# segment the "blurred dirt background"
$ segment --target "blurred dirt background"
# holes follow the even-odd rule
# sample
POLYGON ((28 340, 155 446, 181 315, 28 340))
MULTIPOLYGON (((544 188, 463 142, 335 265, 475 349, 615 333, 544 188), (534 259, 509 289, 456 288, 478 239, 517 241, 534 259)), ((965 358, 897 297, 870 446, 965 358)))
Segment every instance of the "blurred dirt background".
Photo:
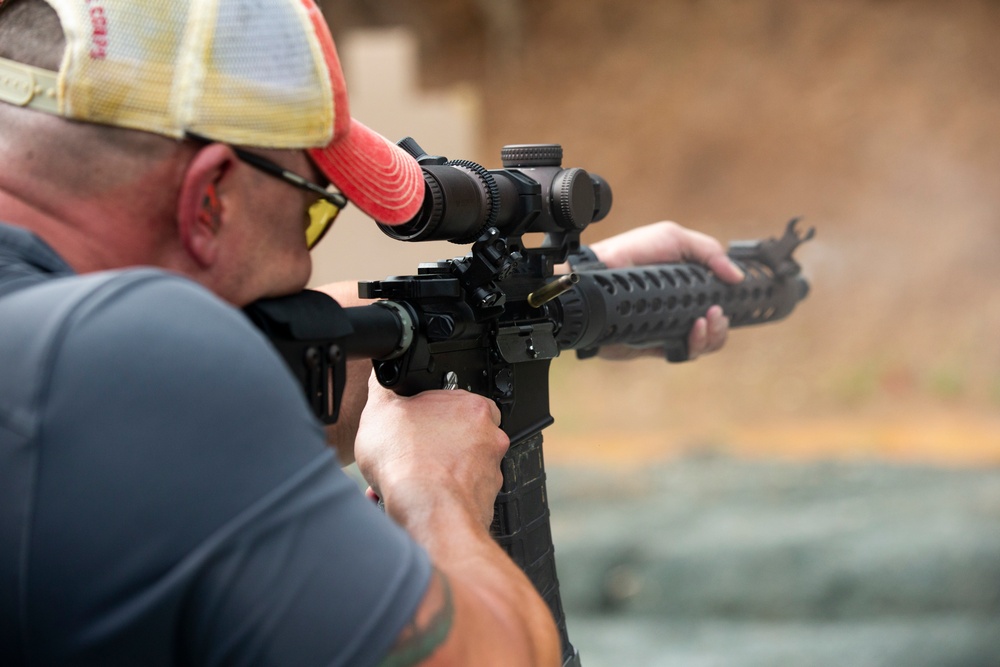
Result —
POLYGON ((962 464, 1000 461, 1000 189, 1000 3, 992 0, 682 1, 547 0, 543 2, 451 0, 329 0, 323 4, 338 37, 357 27, 409 25, 419 37, 421 85, 427 89, 467 84, 481 94, 483 118, 479 155, 463 156, 496 168, 503 143, 562 143, 565 166, 579 166, 606 177, 615 191, 613 214, 587 231, 589 241, 657 219, 673 219, 726 240, 778 235, 789 218, 801 215, 818 236, 798 253, 813 293, 785 323, 734 332, 724 353, 683 365, 556 361, 549 459, 594 458, 628 463, 704 448, 751 454, 901 458, 962 464))

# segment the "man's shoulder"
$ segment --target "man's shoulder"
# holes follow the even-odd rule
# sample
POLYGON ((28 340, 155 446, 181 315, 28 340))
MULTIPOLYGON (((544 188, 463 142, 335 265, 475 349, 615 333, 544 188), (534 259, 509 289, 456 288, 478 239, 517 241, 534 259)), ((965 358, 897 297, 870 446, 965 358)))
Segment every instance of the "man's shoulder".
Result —
POLYGON ((190 307, 209 308, 213 307, 226 308, 225 304, 207 290, 188 279, 161 269, 143 267, 137 268, 89 273, 80 275, 40 276, 38 280, 27 283, 0 299, 0 308, 25 317, 48 315, 46 319, 63 318, 72 314, 81 307, 91 307, 98 304, 105 308, 139 292, 148 292, 162 301, 160 305, 165 308, 190 307))
POLYGON ((135 337, 137 330, 154 337, 172 337, 210 327, 215 335, 247 336, 255 331, 241 312, 221 300, 205 288, 184 277, 155 268, 137 268, 53 278, 39 282, 0 299, 0 318, 33 333, 32 338, 40 342, 53 343, 83 327, 100 327, 108 343, 128 345, 135 337))
POLYGON ((228 373, 233 383, 250 378, 277 377, 279 384, 284 370, 268 344, 242 313, 192 281, 159 269, 141 268, 48 279, 0 298, 0 364, 6 369, 0 381, 0 395, 25 397, 36 409, 56 373, 61 383, 74 379, 91 383, 95 372, 135 381, 140 373, 157 382, 169 376, 190 378, 213 373, 228 373))
POLYGON ((153 316, 159 314, 170 315, 177 311, 226 312, 234 309, 203 287, 189 279, 161 269, 143 267, 55 278, 37 286, 37 292, 31 299, 53 299, 69 311, 76 309, 76 315, 134 318, 153 316), (136 303, 144 303, 143 308, 135 308, 136 303), (130 308, 118 308, 126 305, 130 308))
POLYGON ((186 350, 194 355, 230 338, 260 338, 243 314, 191 280, 153 267, 132 269, 56 277, 41 281, 0 298, 0 321, 6 322, 1 336, 5 341, 2 356, 36 354, 55 349, 75 337, 85 336, 93 354, 105 349, 123 353, 133 346, 173 340, 180 346, 197 337, 202 344, 186 350))

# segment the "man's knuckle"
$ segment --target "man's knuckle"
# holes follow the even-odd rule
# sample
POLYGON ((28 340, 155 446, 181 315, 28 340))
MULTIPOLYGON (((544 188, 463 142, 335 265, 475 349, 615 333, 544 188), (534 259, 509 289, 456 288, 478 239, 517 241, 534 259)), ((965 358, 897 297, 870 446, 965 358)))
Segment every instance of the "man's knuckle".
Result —
POLYGON ((491 412, 488 400, 482 397, 472 394, 470 394, 467 400, 468 405, 466 406, 467 414, 471 417, 478 420, 491 420, 491 412))

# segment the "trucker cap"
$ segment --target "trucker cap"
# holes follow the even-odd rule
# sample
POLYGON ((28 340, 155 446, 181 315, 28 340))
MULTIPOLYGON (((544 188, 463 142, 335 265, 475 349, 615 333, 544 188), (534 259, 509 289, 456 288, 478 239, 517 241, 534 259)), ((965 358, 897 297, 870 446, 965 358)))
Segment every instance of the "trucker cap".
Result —
POLYGON ((415 159, 385 138, 350 117, 345 81, 329 28, 313 0, 171 0, 163 3, 140 0, 46 0, 59 15, 67 45, 58 73, 0 59, 0 100, 72 119, 146 131, 180 139, 189 133, 227 144, 278 149, 307 149, 314 162, 349 200, 380 223, 392 225, 406 222, 416 214, 424 195, 424 180, 415 159))

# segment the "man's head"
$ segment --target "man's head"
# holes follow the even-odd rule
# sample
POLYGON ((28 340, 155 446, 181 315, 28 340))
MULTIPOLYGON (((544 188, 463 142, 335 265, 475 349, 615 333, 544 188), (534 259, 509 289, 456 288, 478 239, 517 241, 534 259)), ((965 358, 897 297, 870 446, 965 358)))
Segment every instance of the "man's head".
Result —
MULTIPOLYGON (((154 200, 140 209, 151 213, 174 209, 182 245, 194 266, 253 249, 256 260, 284 253, 290 257, 304 253, 302 214, 296 214, 296 249, 273 222, 267 249, 259 237, 217 247, 184 234, 201 226, 206 233, 218 222, 281 214, 252 200, 273 192, 294 208, 308 209, 317 196, 240 157, 257 155, 322 187, 330 183, 367 214, 389 224, 404 222, 415 214, 423 198, 423 178, 415 162, 387 140, 350 118, 343 77, 329 31, 312 0, 186 0, 161 3, 123 0, 0 0, 0 93, 0 155, 22 173, 0 178, 0 190, 31 193, 39 175, 70 187, 70 194, 86 200, 109 194, 121 194, 122 210, 134 218, 136 211, 128 205, 135 198, 154 200), (237 186, 249 188, 249 197, 238 196, 237 186)), ((67 213, 44 186, 31 204, 55 216, 67 213)), ((191 274, 173 258, 159 263, 191 274)), ((295 282, 286 277, 281 290, 302 279, 300 267, 295 282)), ((150 221, 132 220, 140 227, 150 221)))

